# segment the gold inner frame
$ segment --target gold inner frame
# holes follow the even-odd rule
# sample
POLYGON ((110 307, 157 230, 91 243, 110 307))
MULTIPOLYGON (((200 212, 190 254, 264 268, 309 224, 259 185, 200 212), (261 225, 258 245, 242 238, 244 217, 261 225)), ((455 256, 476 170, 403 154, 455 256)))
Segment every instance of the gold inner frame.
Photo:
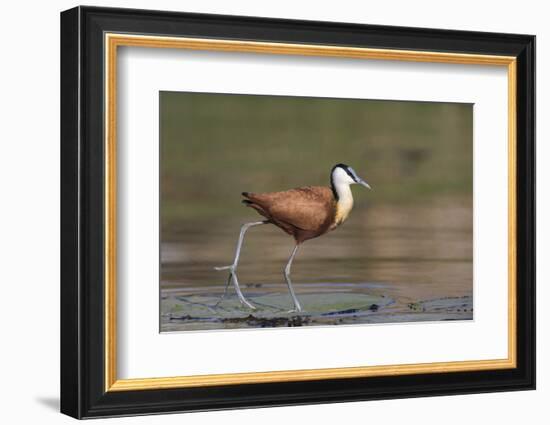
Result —
POLYGON ((122 391, 243 384, 399 375, 504 369, 515 368, 517 363, 516 354, 516 257, 517 249, 516 236, 516 82, 516 57, 470 54, 365 48, 227 40, 169 37, 105 33, 105 51, 105 217, 105 377, 105 391, 122 391), (402 61, 501 66, 507 67, 508 77, 508 356, 504 359, 444 362, 296 370, 185 376, 117 379, 116 268, 117 261, 116 250, 116 162, 117 50, 118 46, 125 46, 256 53, 402 61))

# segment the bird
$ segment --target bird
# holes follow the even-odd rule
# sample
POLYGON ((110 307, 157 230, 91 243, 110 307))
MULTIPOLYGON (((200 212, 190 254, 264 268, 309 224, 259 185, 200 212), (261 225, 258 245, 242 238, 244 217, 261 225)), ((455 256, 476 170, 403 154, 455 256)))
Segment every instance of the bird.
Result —
POLYGON ((229 274, 223 295, 218 303, 225 297, 231 280, 241 304, 253 310, 256 308, 243 294, 240 288, 237 275, 237 269, 241 250, 245 235, 251 227, 268 224, 275 225, 294 238, 295 244, 284 270, 284 275, 294 307, 290 312, 302 312, 302 307, 294 291, 290 277, 291 267, 299 247, 303 242, 323 235, 335 229, 346 221, 353 207, 353 196, 349 185, 358 184, 370 189, 370 185, 361 178, 357 174, 350 166, 340 163, 333 166, 330 173, 330 186, 306 186, 283 191, 262 193, 242 192, 244 205, 253 209, 263 216, 264 220, 246 223, 242 225, 237 243, 235 255, 232 265, 214 268, 219 271, 229 269, 229 274))

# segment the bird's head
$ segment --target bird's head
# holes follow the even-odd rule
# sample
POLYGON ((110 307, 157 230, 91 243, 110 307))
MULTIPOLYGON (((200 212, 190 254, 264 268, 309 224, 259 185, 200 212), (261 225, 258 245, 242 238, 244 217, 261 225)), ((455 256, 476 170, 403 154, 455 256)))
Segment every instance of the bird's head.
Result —
POLYGON ((331 175, 331 182, 333 187, 337 187, 341 185, 345 185, 358 184, 362 185, 369 189, 371 189, 368 183, 358 176, 354 170, 349 166, 340 163, 336 165, 332 168, 331 175))

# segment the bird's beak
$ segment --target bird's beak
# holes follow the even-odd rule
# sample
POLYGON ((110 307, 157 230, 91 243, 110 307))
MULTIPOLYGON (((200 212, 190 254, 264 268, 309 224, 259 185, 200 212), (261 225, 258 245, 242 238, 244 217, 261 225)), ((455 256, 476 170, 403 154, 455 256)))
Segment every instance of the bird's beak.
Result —
POLYGON ((365 181, 359 178, 357 182, 357 183, 362 185, 369 189, 372 189, 369 184, 365 181))

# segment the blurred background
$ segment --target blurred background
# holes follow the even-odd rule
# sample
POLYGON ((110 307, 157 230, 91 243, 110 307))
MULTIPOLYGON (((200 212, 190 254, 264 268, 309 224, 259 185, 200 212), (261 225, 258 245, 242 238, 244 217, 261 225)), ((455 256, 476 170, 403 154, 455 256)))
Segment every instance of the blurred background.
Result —
MULTIPOLYGON (((307 185, 328 185, 332 165, 342 162, 352 166, 374 189, 353 186, 355 206, 348 220, 338 229, 303 245, 293 264, 293 280, 300 284, 299 292, 320 283, 333 284, 333 289, 343 288, 342 283, 369 283, 372 291, 384 292, 403 305, 421 300, 472 295, 472 245, 473 115, 472 104, 462 104, 221 94, 160 92, 161 145, 161 290, 219 291, 225 282, 226 274, 214 271, 212 267, 231 264, 241 223, 259 220, 257 213, 241 204, 241 191, 262 192, 277 191, 307 185)), ((248 293, 269 286, 282 293, 286 290, 282 270, 293 246, 293 239, 274 226, 263 226, 249 231, 242 252, 238 275, 248 293)))

